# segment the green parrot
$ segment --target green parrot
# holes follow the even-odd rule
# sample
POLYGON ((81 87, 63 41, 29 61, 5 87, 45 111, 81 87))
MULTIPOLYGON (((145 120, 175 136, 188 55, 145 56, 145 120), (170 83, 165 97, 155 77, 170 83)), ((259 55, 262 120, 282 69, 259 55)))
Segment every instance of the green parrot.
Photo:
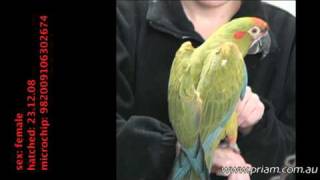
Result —
POLYGON ((238 101, 243 98, 248 80, 246 66, 243 58, 248 54, 254 54, 262 52, 262 58, 267 54, 271 44, 268 32, 269 26, 265 21, 255 17, 241 17, 233 20, 223 25, 216 31, 198 48, 194 48, 189 41, 183 43, 176 53, 171 69, 168 88, 168 105, 170 121, 177 136, 178 141, 181 147, 173 168, 171 179, 199 179, 204 180, 209 178, 212 162, 212 155, 215 150, 223 139, 227 141, 230 147, 239 151, 236 144, 238 131, 237 118, 235 107, 238 101))

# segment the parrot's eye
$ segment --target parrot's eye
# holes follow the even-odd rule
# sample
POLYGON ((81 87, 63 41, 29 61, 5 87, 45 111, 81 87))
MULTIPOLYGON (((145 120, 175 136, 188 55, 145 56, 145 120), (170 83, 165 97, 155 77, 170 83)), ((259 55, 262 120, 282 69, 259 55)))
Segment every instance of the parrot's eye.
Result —
POLYGON ((258 31, 256 28, 252 29, 251 33, 252 32, 254 34, 258 32, 258 31))
POLYGON ((253 26, 255 27, 251 28, 249 32, 254 35, 259 33, 260 31, 260 30, 257 26, 253 26))
POLYGON ((260 32, 260 31, 259 27, 255 26, 253 27, 249 30, 249 32, 251 35, 251 36, 255 38, 256 37, 257 37, 260 32))

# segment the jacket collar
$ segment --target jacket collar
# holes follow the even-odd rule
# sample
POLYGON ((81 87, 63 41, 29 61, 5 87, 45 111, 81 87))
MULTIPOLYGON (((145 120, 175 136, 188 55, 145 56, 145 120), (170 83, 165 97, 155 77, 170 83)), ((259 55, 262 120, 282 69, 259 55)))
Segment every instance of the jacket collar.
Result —
MULTIPOLYGON (((146 18, 147 20, 152 27, 163 32, 168 33, 178 38, 183 39, 194 39, 200 41, 204 41, 199 34, 195 32, 193 25, 187 18, 184 12, 181 4, 179 0, 164 1, 162 0, 150 0, 146 18)), ((232 19, 239 17, 248 16, 253 16, 258 17, 267 21, 268 23, 268 16, 267 16, 260 0, 253 1, 249 1, 243 0, 242 4, 239 11, 235 15, 232 19)), ((271 39, 271 46, 270 53, 278 49, 278 44, 276 40, 275 36, 271 29, 269 32, 271 39)))
POLYGON ((161 31, 166 32, 175 36, 176 37, 181 38, 185 36, 195 36, 193 24, 189 21, 185 15, 181 4, 179 0, 167 1, 153 0, 149 2, 149 7, 148 9, 146 18, 149 23, 152 27, 161 31))

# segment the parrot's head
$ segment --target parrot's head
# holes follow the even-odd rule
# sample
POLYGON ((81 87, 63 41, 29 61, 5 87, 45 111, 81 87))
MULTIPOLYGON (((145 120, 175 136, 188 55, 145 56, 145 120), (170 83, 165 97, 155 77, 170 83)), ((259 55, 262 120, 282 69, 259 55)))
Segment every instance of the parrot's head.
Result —
POLYGON ((263 20, 259 18, 255 17, 240 17, 242 18, 237 18, 229 22, 221 27, 216 33, 222 35, 236 43, 244 55, 249 54, 256 54, 261 52, 263 58, 269 53, 271 42, 270 36, 268 32, 269 28, 268 24, 263 20))

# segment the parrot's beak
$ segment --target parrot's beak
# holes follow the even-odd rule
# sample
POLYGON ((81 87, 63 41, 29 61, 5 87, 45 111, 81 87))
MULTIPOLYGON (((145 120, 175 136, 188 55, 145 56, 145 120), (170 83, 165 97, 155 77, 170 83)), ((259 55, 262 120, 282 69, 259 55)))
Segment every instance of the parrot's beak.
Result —
POLYGON ((248 51, 248 54, 256 54, 261 52, 262 54, 262 59, 268 55, 270 51, 271 41, 270 35, 269 34, 267 30, 263 35, 254 41, 251 45, 248 51))

